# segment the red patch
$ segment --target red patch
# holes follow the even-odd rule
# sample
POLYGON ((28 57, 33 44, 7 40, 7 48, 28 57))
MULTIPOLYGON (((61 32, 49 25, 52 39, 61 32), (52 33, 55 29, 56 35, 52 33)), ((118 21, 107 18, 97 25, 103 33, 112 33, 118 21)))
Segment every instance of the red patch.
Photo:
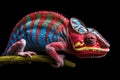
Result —
POLYGON ((35 19, 36 21, 36 16, 33 14, 28 15, 31 17, 30 30, 30 36, 32 39, 32 34, 34 25, 35 19))
MULTIPOLYGON (((36 33, 36 43, 39 44, 38 41, 40 32, 42 25, 46 18, 47 14, 43 13, 40 15, 42 16, 38 24, 38 27, 36 33)), ((39 46, 39 45, 38 44, 38 46, 39 46)))
POLYGON ((78 52, 77 52, 76 56, 81 57, 81 58, 84 57, 93 57, 102 56, 106 54, 108 52, 104 52, 100 51, 101 52, 96 51, 86 50, 78 52))
POLYGON ((24 18, 20 21, 24 24, 23 29, 25 33, 26 31, 26 18, 24 18))
POLYGON ((58 21, 58 17, 57 19, 54 15, 54 18, 50 23, 47 29, 47 31, 45 36, 45 40, 47 43, 48 36, 53 25, 55 23, 58 21))

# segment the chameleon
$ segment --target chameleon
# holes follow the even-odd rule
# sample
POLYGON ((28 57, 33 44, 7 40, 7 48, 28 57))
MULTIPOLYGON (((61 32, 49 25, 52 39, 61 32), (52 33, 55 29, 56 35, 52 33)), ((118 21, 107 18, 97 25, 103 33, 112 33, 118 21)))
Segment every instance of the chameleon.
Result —
POLYGON ((72 17, 69 19, 61 14, 57 12, 51 11, 38 11, 26 15, 20 20, 18 22, 13 29, 13 31, 12 31, 6 48, 3 54, 2 54, 3 56, 10 55, 15 55, 32 57, 32 55, 36 55, 36 51, 40 52, 43 51, 47 53, 55 62, 54 65, 52 62, 51 64, 52 66, 57 68, 65 66, 64 65, 64 60, 63 60, 65 56, 63 54, 59 54, 58 50, 59 51, 62 51, 68 54, 73 55, 79 58, 99 58, 104 56, 110 51, 109 46, 110 48, 110 45, 106 39, 95 29, 90 27, 86 27, 86 26, 80 19, 73 17, 72 17))

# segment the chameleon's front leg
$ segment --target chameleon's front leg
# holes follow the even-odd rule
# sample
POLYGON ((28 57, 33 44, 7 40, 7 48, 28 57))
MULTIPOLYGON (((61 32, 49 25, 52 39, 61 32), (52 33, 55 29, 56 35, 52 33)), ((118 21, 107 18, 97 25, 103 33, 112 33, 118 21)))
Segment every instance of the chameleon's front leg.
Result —
POLYGON ((64 64, 64 59, 63 61, 64 55, 58 55, 56 51, 60 51, 65 50, 66 46, 66 43, 64 42, 53 42, 47 45, 46 46, 46 50, 49 55, 56 61, 56 64, 52 64, 52 66, 58 68, 58 67, 62 67, 64 64))

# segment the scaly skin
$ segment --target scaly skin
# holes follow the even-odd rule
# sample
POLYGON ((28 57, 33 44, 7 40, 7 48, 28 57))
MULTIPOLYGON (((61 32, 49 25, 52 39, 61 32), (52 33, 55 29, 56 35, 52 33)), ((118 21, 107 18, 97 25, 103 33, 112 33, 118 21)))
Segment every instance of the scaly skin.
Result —
POLYGON ((75 18, 72 18, 69 20, 65 17, 62 15, 55 12, 49 11, 41 11, 37 12, 29 14, 19 21, 16 25, 12 32, 6 49, 3 55, 15 55, 26 56, 33 57, 31 56, 36 54, 34 53, 37 51, 46 51, 56 62, 56 64, 52 64, 52 66, 58 68, 58 67, 62 67, 64 65, 64 61, 63 60, 64 56, 57 53, 57 51, 63 51, 70 54, 80 57, 96 57, 105 55, 109 50, 109 44, 99 33, 95 33, 97 32, 96 30, 92 28, 88 28, 79 20, 75 18), (13 54, 14 53, 16 54, 13 54))

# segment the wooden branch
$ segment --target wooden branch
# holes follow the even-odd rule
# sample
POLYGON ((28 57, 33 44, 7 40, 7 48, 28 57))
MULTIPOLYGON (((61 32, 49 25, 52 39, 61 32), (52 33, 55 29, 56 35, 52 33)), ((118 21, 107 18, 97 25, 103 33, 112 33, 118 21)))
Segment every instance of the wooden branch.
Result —
MULTIPOLYGON (((42 55, 33 55, 32 58, 19 56, 0 56, 0 65, 9 64, 22 63, 35 62, 41 62, 48 63, 52 63, 55 61, 48 56, 42 55)), ((64 59, 64 66, 71 67, 75 67, 76 65, 76 64, 66 59, 64 59)))

